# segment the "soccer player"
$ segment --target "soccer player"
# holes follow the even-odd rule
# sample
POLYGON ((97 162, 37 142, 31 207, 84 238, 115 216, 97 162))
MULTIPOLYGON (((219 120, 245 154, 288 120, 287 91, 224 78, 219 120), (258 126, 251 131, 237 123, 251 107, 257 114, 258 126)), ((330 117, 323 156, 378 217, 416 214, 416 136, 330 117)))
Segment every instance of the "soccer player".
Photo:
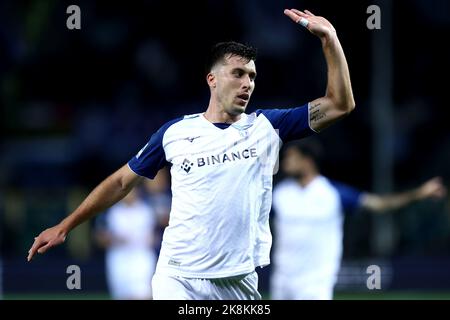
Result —
POLYGON ((152 295, 150 283, 155 270, 157 257, 153 248, 156 235, 156 228, 160 219, 157 215, 157 211, 153 208, 151 203, 146 202, 135 187, 122 201, 116 204, 98 220, 95 234, 95 238, 100 246, 106 249, 106 275, 109 291, 113 299, 151 299, 152 295))
POLYGON ((283 180, 274 187, 273 196, 275 242, 273 254, 273 269, 271 279, 271 298, 278 300, 328 300, 333 298, 333 291, 340 265, 343 247, 343 226, 344 212, 350 213, 359 208, 381 213, 408 205, 413 202, 429 198, 442 198, 446 191, 439 178, 431 179, 415 189, 400 193, 381 195, 361 191, 342 183, 331 181, 320 174, 319 167, 321 150, 320 145, 308 139, 287 144, 283 153, 282 169, 289 177, 283 180))
POLYGON ((100 246, 106 249, 106 277, 110 294, 113 299, 152 299, 151 287, 150 283, 156 267, 156 241, 160 242, 159 235, 160 226, 166 227, 170 210, 170 198, 167 199, 168 174, 164 168, 158 172, 157 176, 152 180, 146 179, 144 186, 140 190, 136 187, 122 200, 109 209, 105 214, 99 217, 96 224, 95 239, 100 246))
POLYGON ((29 252, 28 261, 37 253, 44 253, 50 248, 63 242, 71 229, 120 200, 144 177, 152 179, 163 165, 171 165, 172 203, 169 225, 165 230, 155 275, 152 281, 154 299, 260 299, 256 267, 268 265, 271 245, 271 236, 268 220, 271 206, 273 173, 278 157, 280 143, 301 138, 320 131, 350 113, 355 107, 347 63, 335 29, 326 19, 308 12, 293 9, 283 11, 290 19, 306 28, 320 39, 328 69, 328 81, 325 95, 305 105, 288 109, 258 110, 251 114, 244 113, 255 87, 256 71, 255 63, 256 49, 234 42, 218 43, 212 50, 207 70, 206 80, 210 90, 210 100, 206 112, 182 117, 164 124, 129 162, 95 188, 74 212, 57 225, 42 232, 36 239, 29 252))

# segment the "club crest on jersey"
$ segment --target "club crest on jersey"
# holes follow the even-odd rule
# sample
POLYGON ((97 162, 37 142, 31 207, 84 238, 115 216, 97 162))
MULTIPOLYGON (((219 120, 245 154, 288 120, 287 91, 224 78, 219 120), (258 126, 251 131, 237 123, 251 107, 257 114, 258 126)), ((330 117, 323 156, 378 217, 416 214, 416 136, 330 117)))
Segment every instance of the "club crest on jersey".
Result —
POLYGON ((239 132, 240 136, 245 138, 248 137, 249 134, 247 130, 240 130, 239 132))

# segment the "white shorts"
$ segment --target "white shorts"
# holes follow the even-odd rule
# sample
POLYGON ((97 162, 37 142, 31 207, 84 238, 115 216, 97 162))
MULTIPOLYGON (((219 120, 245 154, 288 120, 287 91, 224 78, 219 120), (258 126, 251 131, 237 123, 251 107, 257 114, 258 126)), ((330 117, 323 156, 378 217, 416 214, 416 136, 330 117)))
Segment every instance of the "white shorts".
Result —
POLYGON ((182 277, 156 273, 152 279, 153 297, 156 300, 260 300, 261 296, 258 291, 258 276, 255 271, 251 273, 227 278, 207 279, 186 278, 182 277))

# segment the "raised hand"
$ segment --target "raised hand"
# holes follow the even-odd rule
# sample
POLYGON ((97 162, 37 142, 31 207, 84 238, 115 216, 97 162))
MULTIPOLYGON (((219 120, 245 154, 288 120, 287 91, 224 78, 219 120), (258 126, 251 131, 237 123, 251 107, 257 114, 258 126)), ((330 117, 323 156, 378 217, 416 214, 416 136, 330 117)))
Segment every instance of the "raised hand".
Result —
POLYGON ((295 9, 286 9, 283 13, 296 23, 299 23, 305 26, 313 34, 317 36, 322 39, 330 36, 336 33, 336 31, 332 24, 326 19, 322 17, 314 15, 313 13, 307 10, 302 11, 295 9))

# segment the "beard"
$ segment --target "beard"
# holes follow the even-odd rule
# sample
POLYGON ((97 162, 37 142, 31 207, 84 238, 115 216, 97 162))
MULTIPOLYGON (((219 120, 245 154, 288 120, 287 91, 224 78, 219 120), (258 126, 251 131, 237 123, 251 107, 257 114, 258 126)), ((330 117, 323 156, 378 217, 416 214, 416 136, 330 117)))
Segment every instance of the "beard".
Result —
POLYGON ((303 179, 302 178, 306 175, 302 172, 298 171, 297 172, 289 173, 286 172, 286 175, 297 180, 303 179))

